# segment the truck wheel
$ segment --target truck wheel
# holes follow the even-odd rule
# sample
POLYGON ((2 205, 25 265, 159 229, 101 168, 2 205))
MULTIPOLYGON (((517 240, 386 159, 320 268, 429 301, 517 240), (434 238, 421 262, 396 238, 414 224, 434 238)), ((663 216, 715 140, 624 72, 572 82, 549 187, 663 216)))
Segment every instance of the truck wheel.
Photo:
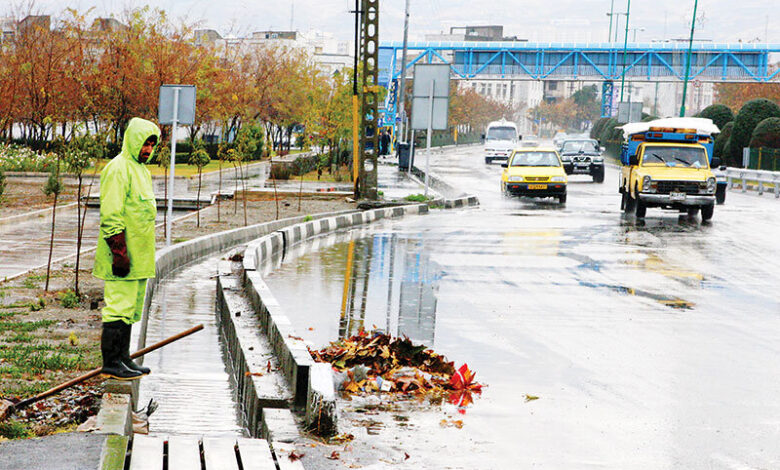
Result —
POLYGON ((485 159, 485 163, 487 164, 491 164, 492 161, 493 160, 487 157, 485 159))
POLYGON ((718 205, 721 205, 725 203, 726 195, 726 186, 728 186, 724 184, 722 185, 717 185, 716 194, 716 201, 718 205))
POLYGON ((687 212, 688 216, 692 218, 696 216, 697 215, 699 211, 699 207, 698 206, 688 207, 687 212))
POLYGON ((558 196, 559 203, 561 204, 565 204, 567 200, 567 195, 566 193, 562 194, 564 195, 558 196))
POLYGON ((633 198, 630 194, 626 193, 624 193, 625 200, 624 211, 628 214, 634 212, 636 208, 637 204, 637 200, 633 198))
POLYGON ((646 214, 647 207, 645 203, 640 200, 636 199, 634 205, 635 203, 635 213, 637 218, 644 218, 646 214))
POLYGON ((596 183, 603 183, 604 181, 604 171, 599 171, 601 172, 594 173, 593 176, 593 181, 596 183))
POLYGON ((701 206, 701 213, 702 221, 706 221, 710 220, 713 216, 714 212, 714 205, 708 205, 706 206, 701 206))

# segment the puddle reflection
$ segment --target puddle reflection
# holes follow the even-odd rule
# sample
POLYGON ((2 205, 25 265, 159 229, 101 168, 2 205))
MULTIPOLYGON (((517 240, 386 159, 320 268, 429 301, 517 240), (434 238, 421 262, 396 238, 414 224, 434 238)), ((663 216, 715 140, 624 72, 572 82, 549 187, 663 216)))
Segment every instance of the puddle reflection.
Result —
POLYGON ((441 267, 433 261, 423 239, 395 233, 370 234, 362 231, 353 231, 335 236, 325 237, 295 248, 284 264, 277 258, 264 267, 264 274, 274 293, 278 295, 285 305, 291 305, 286 311, 296 325, 312 321, 303 314, 298 317, 306 300, 296 294, 303 283, 330 292, 329 299, 321 298, 322 302, 331 304, 317 307, 317 312, 338 312, 338 324, 335 329, 329 320, 326 335, 312 327, 306 338, 321 347, 332 341, 356 335, 361 329, 371 330, 378 329, 398 337, 406 336, 415 342, 433 346, 436 335, 436 314, 439 283, 443 275, 441 267), (337 282, 339 287, 338 307, 332 304, 336 297, 331 293, 337 282), (312 278, 313 283, 302 282, 301 276, 312 278))

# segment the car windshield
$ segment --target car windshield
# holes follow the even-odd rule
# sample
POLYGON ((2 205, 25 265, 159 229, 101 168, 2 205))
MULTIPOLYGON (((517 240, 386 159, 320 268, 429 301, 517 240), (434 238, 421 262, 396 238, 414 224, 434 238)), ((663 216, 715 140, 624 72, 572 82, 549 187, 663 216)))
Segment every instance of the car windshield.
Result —
POLYGON ((535 151, 533 152, 516 152, 513 157, 510 166, 515 167, 545 166, 552 167, 557 167, 561 165, 557 156, 554 152, 544 151, 535 151))
POLYGON ((492 127, 488 129, 486 137, 487 140, 515 140, 517 137, 517 133, 514 127, 492 127))
POLYGON ((565 141, 562 148, 562 152, 570 153, 589 152, 598 152, 599 150, 596 142, 588 140, 582 141, 565 141))
POLYGON ((682 147, 660 146, 649 146, 645 148, 642 166, 652 166, 663 165, 671 167, 679 166, 682 167, 707 168, 708 164, 705 149, 701 147, 682 147))

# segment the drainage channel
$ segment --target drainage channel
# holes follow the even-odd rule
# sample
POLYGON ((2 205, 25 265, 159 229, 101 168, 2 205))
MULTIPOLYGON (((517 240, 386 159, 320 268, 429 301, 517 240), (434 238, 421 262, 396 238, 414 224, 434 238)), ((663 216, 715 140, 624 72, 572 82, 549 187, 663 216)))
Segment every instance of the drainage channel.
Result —
POLYGON ((148 345, 201 323, 205 326, 202 331, 183 340, 171 344, 145 358, 144 364, 152 369, 152 373, 141 381, 138 405, 145 406, 152 397, 160 406, 150 418, 150 436, 172 435, 227 436, 239 437, 245 435, 235 397, 235 388, 230 372, 215 313, 215 295, 217 266, 224 253, 196 261, 173 272, 158 285, 150 309, 147 336, 148 345))

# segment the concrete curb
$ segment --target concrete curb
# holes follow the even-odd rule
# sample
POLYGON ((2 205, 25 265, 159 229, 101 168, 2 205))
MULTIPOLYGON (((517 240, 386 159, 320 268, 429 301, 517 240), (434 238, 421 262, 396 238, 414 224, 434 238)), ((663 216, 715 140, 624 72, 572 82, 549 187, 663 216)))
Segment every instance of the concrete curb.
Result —
POLYGON ((321 430, 327 434, 336 433, 337 414, 334 388, 329 366, 325 365, 328 370, 316 365, 304 341, 296 334, 291 322, 257 270, 264 260, 277 256, 285 256, 292 247, 317 236, 386 218, 402 217, 408 214, 427 214, 429 209, 425 203, 387 208, 383 208, 309 221, 285 227, 249 243, 244 253, 244 282, 247 295, 258 317, 261 332, 265 334, 279 361, 280 368, 292 390, 295 406, 306 409, 305 424, 307 428, 321 430))
MULTIPOLYGON (((7 225, 17 224, 23 222, 44 217, 50 216, 53 210, 52 207, 35 211, 2 218, 0 218, 0 227, 7 225)), ((76 202, 57 207, 57 214, 76 208, 77 203, 76 202)))
POLYGON ((259 327, 256 315, 253 315, 251 304, 241 295, 243 291, 240 279, 232 273, 229 262, 222 261, 220 265, 217 280, 217 304, 218 324, 230 357, 239 402, 243 414, 244 424, 253 436, 261 436, 263 427, 262 418, 264 410, 268 408, 288 408, 293 396, 282 377, 267 370, 267 364, 276 362, 270 347, 257 333, 259 327))
POLYGON ((132 402, 131 395, 127 394, 119 394, 105 393, 102 398, 100 409, 97 416, 97 434, 111 434, 123 436, 133 436, 132 410, 132 402))
MULTIPOLYGON (((467 194, 454 198, 444 198, 443 204, 446 209, 459 208, 479 205, 479 201, 476 195, 467 194)), ((431 172, 428 175, 430 185, 440 194, 448 193, 452 194, 460 192, 440 177, 431 172)), ((413 176, 423 181, 425 178, 425 172, 416 166, 412 166, 412 172, 413 176)))

